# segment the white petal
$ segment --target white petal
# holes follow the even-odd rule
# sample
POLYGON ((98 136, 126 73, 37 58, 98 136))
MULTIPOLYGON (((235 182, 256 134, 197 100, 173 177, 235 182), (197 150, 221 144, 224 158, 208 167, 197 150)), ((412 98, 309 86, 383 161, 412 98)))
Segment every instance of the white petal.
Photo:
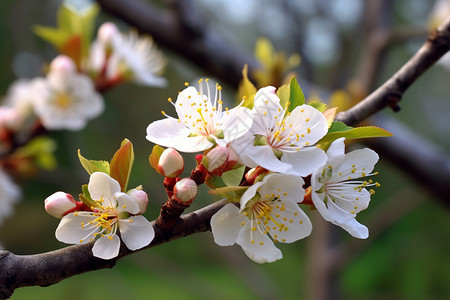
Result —
POLYGON ((240 206, 242 212, 244 210, 247 203, 255 196, 257 191, 264 181, 263 179, 263 182, 258 182, 249 187, 246 191, 241 197, 240 202, 240 206))
POLYGON ((210 222, 213 236, 215 243, 221 246, 228 246, 232 245, 236 242, 238 235, 240 231, 243 227, 242 223, 248 222, 249 218, 241 214, 238 207, 231 203, 229 203, 222 208, 215 214, 212 217, 210 222))
POLYGON ((340 156, 344 155, 345 153, 345 142, 344 144, 345 138, 339 138, 332 142, 328 149, 326 153, 329 158, 340 156))
POLYGON ((287 153, 285 152, 281 158, 281 161, 292 166, 292 169, 285 173, 301 176, 304 177, 309 175, 322 165, 327 161, 327 157, 324 151, 316 147, 310 147, 306 148, 303 148, 296 152, 287 153))
POLYGON ((268 170, 275 172, 284 173, 291 168, 290 164, 282 162, 277 158, 273 152, 272 147, 268 145, 262 146, 254 146, 252 145, 247 148, 246 154, 248 158, 255 162, 258 165, 268 170))
POLYGON ((351 234, 352 236, 357 238, 364 239, 368 238, 369 234, 368 228, 365 226, 361 224, 354 218, 353 218, 342 224, 337 223, 333 223, 341 227, 351 234))
POLYGON ((254 116, 253 125, 251 130, 253 134, 259 134, 264 135, 268 129, 272 129, 278 120, 279 122, 284 114, 284 110, 280 104, 280 100, 275 93, 275 88, 270 86, 261 89, 256 93, 254 100, 254 106, 252 110, 254 116))
POLYGON ((299 146, 312 145, 318 141, 327 133, 328 129, 326 118, 316 109, 309 105, 303 105, 296 107, 286 119, 285 127, 293 129, 295 133, 300 135, 299 141, 294 144, 299 146))
POLYGON ((273 193, 277 198, 296 203, 302 202, 304 197, 305 192, 302 187, 304 183, 303 179, 298 176, 293 175, 277 174, 271 174, 264 177, 263 183, 260 187, 259 193, 263 199, 267 195, 271 196, 273 193))
POLYGON ((273 262, 282 258, 282 254, 280 250, 276 247, 270 238, 266 235, 257 230, 252 232, 250 222, 248 222, 240 232, 237 239, 236 243, 240 245, 249 258, 258 263, 273 262))
POLYGON ((107 260, 110 259, 114 258, 119 254, 120 246, 120 241, 119 237, 115 234, 112 235, 112 240, 109 239, 108 236, 104 236, 99 239, 95 242, 93 247, 92 250, 94 256, 100 258, 107 260))
POLYGON ((336 223, 342 224, 353 218, 354 218, 354 214, 352 214, 349 212, 344 210, 337 205, 332 200, 328 199, 327 204, 328 210, 333 221, 338 222, 336 223))
POLYGON ((304 238, 310 235, 312 230, 312 225, 307 215, 299 208, 297 204, 291 202, 283 201, 275 204, 281 208, 273 207, 273 211, 271 213, 273 220, 269 221, 267 229, 273 238, 280 242, 287 243, 291 243, 304 238))
POLYGON ((116 207, 116 203, 111 203, 111 201, 115 195, 117 193, 121 191, 120 185, 117 181, 105 173, 101 172, 96 172, 90 175, 90 179, 88 184, 88 188, 90 195, 93 200, 98 200, 102 199, 110 203, 104 203, 105 207, 106 206, 116 207))
POLYGON ((62 218, 56 230, 55 235, 58 240, 65 243, 72 244, 82 244, 90 242, 94 238, 94 234, 100 230, 100 228, 95 226, 90 225, 89 222, 95 220, 97 217, 90 215, 86 215, 82 216, 78 215, 74 215, 74 213, 70 213, 62 218), (84 225, 83 227, 82 222, 84 225))
POLYGON ((154 229, 149 221, 145 217, 141 216, 133 216, 126 219, 119 219, 119 229, 121 234, 121 238, 129 250, 136 250, 144 247, 150 244, 153 239, 155 235, 154 229))
POLYGON ((228 142, 232 141, 242 136, 249 131, 252 126, 253 118, 252 112, 248 109, 243 107, 239 107, 232 109, 223 113, 224 115, 222 119, 223 123, 221 127, 224 133, 224 141, 228 142))
POLYGON ((183 152, 199 152, 208 149, 214 145, 206 139, 206 137, 202 136, 188 137, 192 132, 184 125, 177 120, 172 118, 168 118, 162 120, 156 121, 150 124, 147 128, 147 134, 146 139, 156 144, 167 147, 172 147, 183 152))
POLYGON ((354 178, 364 177, 366 173, 367 175, 372 171, 379 158, 378 154, 374 151, 365 147, 364 149, 359 149, 346 154, 344 159, 339 167, 337 168, 336 173, 340 172, 344 174, 338 179, 333 178, 333 181, 340 180, 346 180, 348 175, 354 178), (354 172, 349 173, 353 168, 354 172))
POLYGON ((334 220, 329 211, 324 201, 325 193, 316 193, 315 190, 317 190, 317 187, 313 187, 312 193, 311 194, 312 200, 316 209, 318 210, 321 215, 326 221, 330 221, 334 220))
POLYGON ((124 211, 128 212, 132 214, 138 214, 140 210, 138 205, 135 200, 128 195, 128 194, 120 192, 120 193, 115 194, 115 197, 117 201, 117 209, 119 212, 124 211))

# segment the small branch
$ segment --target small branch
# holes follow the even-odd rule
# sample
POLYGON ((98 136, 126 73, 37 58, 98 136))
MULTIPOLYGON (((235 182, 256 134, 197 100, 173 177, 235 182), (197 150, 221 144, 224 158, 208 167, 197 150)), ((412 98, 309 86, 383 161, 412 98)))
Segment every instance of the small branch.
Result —
POLYGON ((336 119, 350 125, 356 124, 385 108, 390 107, 396 112, 399 108, 397 105, 406 89, 423 73, 450 49, 450 17, 448 17, 441 26, 430 34, 427 41, 411 59, 385 83, 363 100, 348 110, 338 114, 336 119))
MULTIPOLYGON (((89 244, 79 245, 67 247, 62 249, 41 254, 31 255, 16 255, 7 251, 0 251, 0 299, 9 298, 16 288, 27 286, 49 286, 69 277, 86 272, 101 269, 113 267, 117 260, 135 252, 130 250, 122 243, 118 257, 111 260, 103 260, 92 256, 92 243, 89 244)), ((210 219, 226 202, 220 201, 186 215, 182 216, 172 230, 168 231, 163 231, 153 223, 152 224, 155 230, 155 237, 150 245, 138 251, 156 246, 160 244, 196 233, 210 231, 210 219)))

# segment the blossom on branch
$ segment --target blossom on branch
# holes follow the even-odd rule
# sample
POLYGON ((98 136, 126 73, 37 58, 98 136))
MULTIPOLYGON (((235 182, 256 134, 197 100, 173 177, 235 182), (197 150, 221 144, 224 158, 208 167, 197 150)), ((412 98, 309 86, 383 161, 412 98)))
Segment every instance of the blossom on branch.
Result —
POLYGON ((256 94, 252 111, 254 120, 251 130, 243 137, 231 144, 238 154, 239 153, 244 164, 253 168, 259 166, 274 172, 304 176, 310 175, 315 169, 326 161, 325 152, 313 145, 327 133, 328 127, 326 119, 321 112, 309 105, 302 105, 298 106, 290 112, 280 105, 280 100, 275 93, 275 88, 269 86, 259 90, 256 94))
POLYGON ((32 103, 34 108, 35 113, 39 116, 44 127, 49 130, 57 130, 61 129, 76 130, 82 129, 86 124, 87 120, 96 117, 104 111, 104 105, 102 97, 95 91, 94 86, 90 78, 83 74, 77 73, 75 65, 68 57, 61 55, 54 59, 51 65, 50 71, 45 78, 38 78, 34 80, 33 97, 32 103))
POLYGON ((120 184, 108 175, 101 172, 96 172, 91 175, 88 187, 89 194, 93 201, 92 211, 78 211, 67 215, 63 217, 56 231, 56 237, 59 241, 71 244, 84 244, 96 240, 92 249, 94 256, 104 259, 111 259, 117 256, 119 252, 121 239, 130 250, 136 250, 147 246, 153 239, 155 234, 152 226, 145 217, 138 215, 140 211, 138 203, 126 193, 121 192, 120 184), (120 233, 120 239, 117 234, 118 230, 120 233))
POLYGON ((211 227, 215 242, 222 246, 228 246, 237 243, 251 259, 258 263, 271 262, 282 259, 282 252, 275 246, 273 242, 291 243, 307 236, 311 233, 312 225, 308 217, 299 207, 296 202, 302 202, 305 191, 302 187, 304 183, 300 177, 293 175, 271 174, 264 177, 263 181, 255 183, 244 193, 240 200, 240 209, 232 203, 227 204, 211 218, 211 227), (272 237, 273 241, 268 236, 272 237))
POLYGON ((367 208, 370 201, 370 196, 375 192, 372 190, 368 191, 366 187, 380 185, 371 181, 366 181, 360 180, 360 178, 377 174, 371 173, 379 157, 374 151, 367 148, 356 150, 344 155, 344 138, 340 138, 332 143, 327 152, 328 159, 325 164, 313 172, 311 180, 312 193, 311 195, 313 203, 324 219, 343 228, 355 237, 365 239, 369 235, 367 227, 359 223, 355 218, 357 213, 367 208))
POLYGON ((4 219, 12 214, 14 210, 13 209, 14 204, 19 200, 21 193, 20 189, 2 169, 0 169, 0 226, 4 219))
POLYGON ((180 92, 174 105, 178 115, 178 119, 166 115, 166 119, 156 121, 150 124, 147 128, 147 134, 146 138, 153 143, 168 147, 172 147, 183 152, 199 152, 213 147, 215 144, 224 145, 242 136, 250 129, 253 120, 250 110, 239 106, 230 110, 226 107, 223 111, 223 103, 221 99, 221 88, 218 84, 213 99, 208 84, 208 79, 199 81, 199 91, 194 87, 190 86, 180 92), (206 96, 204 93, 204 85, 206 85, 206 96))

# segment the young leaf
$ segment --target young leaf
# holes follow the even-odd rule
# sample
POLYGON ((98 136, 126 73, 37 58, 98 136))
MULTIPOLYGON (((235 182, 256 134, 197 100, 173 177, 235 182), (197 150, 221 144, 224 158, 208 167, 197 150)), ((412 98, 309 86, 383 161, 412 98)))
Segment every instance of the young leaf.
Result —
POLYGON ((353 128, 354 127, 348 126, 344 123, 339 121, 333 121, 328 131, 328 133, 337 132, 347 131, 353 128))
POLYGON ((238 92, 239 102, 244 101, 242 105, 244 107, 248 107, 246 108, 252 109, 254 104, 254 98, 257 91, 256 87, 253 84, 248 78, 248 67, 249 66, 245 65, 242 71, 242 74, 243 78, 240 83, 239 86, 238 92))
POLYGON ((290 90, 289 101, 288 112, 292 112, 296 107, 304 104, 305 102, 305 98, 303 93, 294 75, 291 79, 290 84, 290 90))
POLYGON ((83 194, 80 194, 79 197, 80 201, 82 201, 86 206, 90 208, 95 207, 99 207, 100 205, 95 201, 91 198, 88 188, 88 184, 84 184, 83 186, 82 184, 82 190, 83 194))
POLYGON ((121 144, 121 146, 114 155, 111 161, 110 166, 110 176, 119 182, 122 192, 126 192, 129 179, 131 172, 132 167, 134 160, 134 154, 132 142, 127 139, 124 139, 121 144))
POLYGON ((105 173, 109 175, 110 173, 110 167, 109 162, 105 161, 101 161, 89 160, 87 159, 82 156, 80 150, 78 150, 78 155, 80 162, 89 175, 90 175, 95 172, 101 172, 105 173))
POLYGON ((273 65, 273 58, 275 54, 275 52, 272 45, 268 39, 264 38, 260 38, 256 41, 255 48, 255 56, 258 60, 264 67, 269 68, 273 65))
POLYGON ((229 187, 225 187, 219 188, 212 190, 209 191, 209 193, 215 195, 219 195, 228 199, 228 201, 237 203, 248 188, 247 186, 231 186, 229 187))
POLYGON ((222 177, 215 175, 208 175, 205 180, 205 184, 212 189, 220 188, 222 187, 226 187, 226 185, 222 179, 222 177))
POLYGON ((327 122, 328 128, 330 128, 332 124, 337 111, 337 108, 335 107, 328 109, 323 112, 323 116, 326 118, 327 122))
POLYGON ((312 101, 307 104, 315 108, 321 112, 323 113, 327 108, 327 105, 325 103, 318 101, 312 101))
POLYGON ((278 88, 276 93, 280 100, 280 104, 282 107, 286 107, 288 102, 289 102, 290 92, 290 86, 287 84, 285 84, 278 88))
POLYGON ((222 176, 223 182, 228 186, 238 186, 241 182, 245 170, 245 166, 241 166, 241 167, 223 173, 222 176))
POLYGON ((152 152, 149 157, 149 162, 153 169, 155 169, 155 171, 159 173, 158 169, 158 165, 160 157, 164 151, 165 149, 158 145, 155 145, 152 150, 152 152))
MULTIPOLYGON (((365 126, 363 127, 351 128, 344 131, 337 131, 331 132, 324 136, 318 143, 319 144, 324 143, 331 142, 339 138, 344 137, 347 139, 368 138, 375 137, 385 137, 392 136, 391 133, 381 128, 374 126, 365 126)), ((341 126, 340 124, 336 126, 341 126)), ((335 123, 337 122, 332 122, 335 123)))

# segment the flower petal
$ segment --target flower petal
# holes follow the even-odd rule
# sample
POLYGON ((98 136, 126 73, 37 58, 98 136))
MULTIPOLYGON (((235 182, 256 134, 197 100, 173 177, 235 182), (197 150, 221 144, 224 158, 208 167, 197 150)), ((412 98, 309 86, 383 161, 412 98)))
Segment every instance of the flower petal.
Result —
POLYGON ((236 241, 239 233, 243 227, 242 223, 248 222, 250 220, 241 214, 239 208, 230 202, 229 204, 227 204, 216 213, 212 217, 210 222, 213 236, 215 243, 221 246, 228 246, 233 245, 236 241))
POLYGON ((285 173, 296 175, 304 177, 310 175, 314 171, 321 165, 325 164, 327 157, 324 151, 318 148, 314 147, 306 147, 308 148, 303 148, 296 152, 288 153, 284 152, 282 158, 281 156, 281 161, 292 166, 292 168, 285 173))
POLYGON ((123 242, 124 242, 128 249, 132 250, 136 250, 144 247, 150 244, 154 237, 155 233, 153 227, 149 221, 145 217, 141 216, 133 216, 126 219, 119 219, 119 230, 121 234, 121 238, 123 242))
POLYGON ((120 192, 115 194, 115 197, 117 201, 117 210, 120 212, 124 211, 128 212, 132 214, 138 214, 140 210, 138 205, 135 200, 125 193, 120 192))
POLYGON ((339 138, 332 142, 328 149, 326 153, 329 158, 337 157, 345 155, 345 142, 344 144, 345 138, 339 138))
POLYGON ((114 179, 105 173, 101 172, 94 172, 91 176, 88 184, 88 188, 90 195, 93 200, 98 200, 102 199, 110 202, 103 205, 112 207, 116 208, 117 204, 111 202, 116 193, 121 192, 120 184, 114 179))
POLYGON ((368 238, 369 234, 368 228, 360 223, 354 218, 353 218, 342 224, 332 222, 341 227, 351 234, 352 236, 357 238, 364 239, 368 238))
POLYGON ((222 123, 221 127, 224 133, 224 139, 226 142, 230 142, 242 136, 246 133, 251 129, 253 120, 253 116, 251 110, 243 107, 239 107, 232 109, 223 113, 222 123))
POLYGON ((254 261, 258 263, 273 262, 282 258, 282 254, 280 250, 276 247, 272 241, 266 234, 262 234, 259 230, 252 231, 250 222, 246 222, 248 223, 243 227, 238 236, 236 243, 240 245, 248 257, 254 261))
POLYGON ((93 255, 96 257, 101 258, 106 260, 114 258, 119 254, 120 246, 120 241, 119 237, 115 234, 114 234, 110 236, 113 239, 109 239, 109 236, 105 236, 102 237, 95 242, 94 245, 92 249, 93 255))
POLYGON ((95 233, 100 231, 100 228, 96 226, 92 226, 88 223, 95 220, 98 217, 86 214, 82 216, 71 213, 62 218, 56 230, 55 235, 58 240, 65 243, 72 244, 84 244, 89 242, 93 240, 95 236, 94 235, 95 233))
POLYGON ((286 201, 282 201, 278 209, 275 205, 271 214, 273 219, 266 225, 270 234, 276 241, 286 243, 291 243, 304 238, 310 235, 312 230, 312 225, 307 215, 300 209, 296 203, 286 201))
POLYGON ((273 152, 272 147, 268 145, 260 146, 256 146, 250 145, 246 151, 247 157, 253 161, 258 165, 268 170, 275 172, 284 173, 291 168, 290 164, 281 161, 277 158, 273 152))
POLYGON ((172 147, 183 152, 199 152, 207 149, 213 146, 213 144, 207 140, 205 136, 201 136, 187 137, 192 133, 187 127, 177 120, 172 118, 166 118, 168 119, 159 120, 152 123, 147 127, 147 134, 146 139, 156 144, 167 147, 172 147))
POLYGON ((279 199, 295 203, 302 202, 304 197, 305 191, 302 187, 304 183, 303 179, 298 176, 293 175, 277 174, 270 174, 263 178, 263 184, 260 186, 259 193, 263 199, 267 195, 274 197, 270 195, 275 195, 279 199))

